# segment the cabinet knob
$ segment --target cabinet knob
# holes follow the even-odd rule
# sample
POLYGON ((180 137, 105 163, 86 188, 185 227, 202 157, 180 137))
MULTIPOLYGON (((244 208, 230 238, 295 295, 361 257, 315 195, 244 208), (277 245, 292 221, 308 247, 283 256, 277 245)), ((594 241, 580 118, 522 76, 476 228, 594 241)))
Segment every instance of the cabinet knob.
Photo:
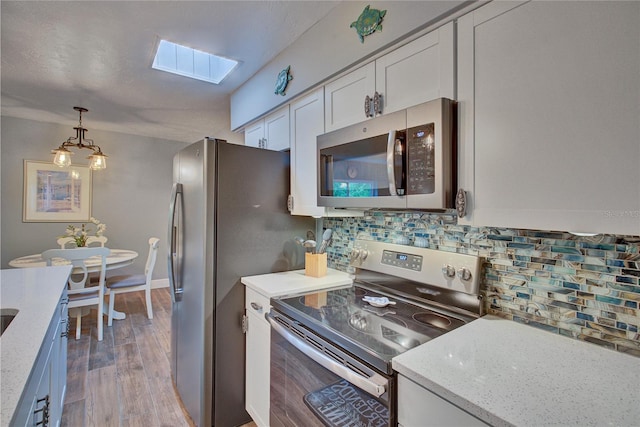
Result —
POLYGON ((253 309, 257 311, 261 311, 263 309, 262 305, 255 302, 251 302, 250 304, 253 309))

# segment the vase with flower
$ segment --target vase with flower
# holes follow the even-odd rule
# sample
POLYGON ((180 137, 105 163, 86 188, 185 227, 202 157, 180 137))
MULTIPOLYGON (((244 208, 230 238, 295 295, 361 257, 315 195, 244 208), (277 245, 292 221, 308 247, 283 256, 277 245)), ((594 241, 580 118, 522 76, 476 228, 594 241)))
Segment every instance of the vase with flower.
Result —
POLYGON ((71 224, 67 226, 66 231, 66 235, 59 237, 69 237, 73 239, 77 247, 85 247, 87 244, 87 239, 91 236, 91 232, 95 231, 95 236, 102 236, 106 229, 106 225, 102 223, 97 219, 93 217, 90 218, 90 223, 95 226, 95 230, 90 229, 89 224, 85 223, 81 224, 79 227, 71 224))

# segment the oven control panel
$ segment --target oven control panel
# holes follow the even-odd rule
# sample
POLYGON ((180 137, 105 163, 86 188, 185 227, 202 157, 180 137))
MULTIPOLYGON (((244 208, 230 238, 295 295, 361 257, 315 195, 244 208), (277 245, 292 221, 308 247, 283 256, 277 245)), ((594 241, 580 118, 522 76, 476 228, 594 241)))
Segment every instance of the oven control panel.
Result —
POLYGON ((373 271, 411 280, 420 283, 428 284, 433 287, 438 287, 473 294, 479 294, 481 259, 477 256, 383 242, 357 239, 350 254, 350 266, 365 270, 373 271))
POLYGON ((423 258, 422 256, 388 250, 383 250, 381 263, 397 267, 409 269, 419 271, 422 269, 422 262, 423 258))

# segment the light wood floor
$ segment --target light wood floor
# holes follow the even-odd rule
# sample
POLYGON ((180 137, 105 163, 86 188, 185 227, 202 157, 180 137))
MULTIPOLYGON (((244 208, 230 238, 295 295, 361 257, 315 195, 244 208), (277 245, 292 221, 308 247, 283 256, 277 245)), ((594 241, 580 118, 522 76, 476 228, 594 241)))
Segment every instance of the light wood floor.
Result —
POLYGON ((191 426, 174 391, 171 379, 170 364, 170 335, 171 303, 167 288, 152 290, 154 320, 147 319, 143 292, 134 292, 116 296, 115 308, 128 314, 125 320, 115 321, 112 327, 104 327, 103 341, 97 341, 97 334, 95 310, 83 318, 81 339, 75 340, 75 320, 71 320, 67 364, 67 390, 62 422, 62 426, 191 426))
MULTIPOLYGON (((71 320, 67 365, 67 390, 62 421, 63 426, 76 427, 83 426, 118 427, 146 426, 190 427, 194 425, 185 414, 172 384, 170 368, 170 344, 171 302, 168 288, 151 290, 154 318, 150 320, 146 316, 143 292, 133 292, 116 296, 115 308, 128 314, 125 320, 115 321, 112 327, 106 327, 106 317, 103 341, 98 343, 95 311, 83 318, 81 339, 75 340, 75 320, 71 320)), ((246 425, 255 427, 254 422, 246 425)))

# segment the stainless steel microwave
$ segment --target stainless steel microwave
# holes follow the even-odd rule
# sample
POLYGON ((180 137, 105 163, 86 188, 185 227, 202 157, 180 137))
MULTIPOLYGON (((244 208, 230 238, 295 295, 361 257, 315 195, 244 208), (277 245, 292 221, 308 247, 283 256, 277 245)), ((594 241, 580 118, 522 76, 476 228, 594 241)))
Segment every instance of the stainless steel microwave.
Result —
POLYGON ((454 127, 455 121, 455 102, 445 98, 441 98, 400 111, 380 116, 361 123, 321 135, 317 137, 318 205, 339 208, 353 208, 444 209, 453 207, 456 170, 454 127))

